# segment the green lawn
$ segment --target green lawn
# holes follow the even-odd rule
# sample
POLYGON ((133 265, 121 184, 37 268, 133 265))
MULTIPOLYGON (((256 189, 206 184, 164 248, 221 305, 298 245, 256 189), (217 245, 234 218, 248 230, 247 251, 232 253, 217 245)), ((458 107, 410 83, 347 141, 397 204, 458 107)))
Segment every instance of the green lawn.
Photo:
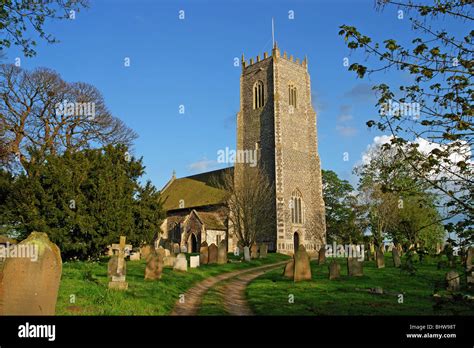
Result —
MULTIPOLYGON (((125 292, 108 290, 107 267, 108 258, 98 262, 64 262, 56 312, 57 315, 166 315, 170 313, 175 303, 179 299, 179 295, 184 293, 198 282, 208 277, 222 273, 285 260, 288 256, 277 254, 269 254, 267 259, 260 259, 245 263, 230 263, 223 265, 206 265, 196 269, 188 268, 188 272, 176 272, 169 268, 165 268, 161 280, 152 282, 144 281, 145 261, 127 261, 127 280, 130 288, 125 292), (70 303, 74 295, 76 303, 70 303)), ((238 259, 229 253, 229 258, 234 260, 238 259)))
MULTIPOLYGON (((312 260, 312 281, 308 281, 295 283, 283 277, 282 272, 283 268, 270 271, 253 281, 247 288, 247 297, 250 305, 256 314, 261 315, 451 315, 455 314, 464 315, 474 315, 474 301, 459 300, 435 306, 435 302, 432 296, 437 282, 441 288, 440 294, 446 295, 443 282, 447 269, 437 270, 437 261, 429 258, 422 264, 416 263, 418 271, 414 276, 393 267, 391 254, 386 254, 386 267, 382 269, 376 269, 374 261, 364 262, 364 277, 348 277, 346 265, 343 259, 339 259, 341 266, 341 279, 329 281, 328 276, 328 263, 320 266, 312 260), (370 293, 364 290, 381 286, 388 294, 379 295, 370 293), (397 294, 403 294, 403 303, 399 303, 399 298, 397 294), (294 295, 294 303, 289 303, 289 295, 294 295)), ((462 272, 461 265, 456 271, 462 272)), ((472 291, 467 294, 474 295, 472 291)))
POLYGON ((230 281, 222 281, 217 284, 208 291, 205 295, 203 299, 201 308, 197 315, 206 316, 225 316, 230 315, 226 311, 223 304, 222 299, 225 286, 230 281))

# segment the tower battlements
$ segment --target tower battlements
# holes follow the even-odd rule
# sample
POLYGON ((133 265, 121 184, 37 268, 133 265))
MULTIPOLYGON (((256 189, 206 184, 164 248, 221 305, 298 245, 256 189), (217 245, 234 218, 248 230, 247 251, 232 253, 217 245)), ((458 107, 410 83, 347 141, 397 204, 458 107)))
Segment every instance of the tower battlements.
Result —
POLYGON ((244 53, 241 58, 242 69, 244 70, 263 61, 267 59, 276 58, 281 58, 289 61, 293 63, 306 69, 308 66, 307 61, 307 57, 301 60, 299 58, 295 58, 293 55, 288 55, 286 51, 283 52, 283 56, 280 55, 280 51, 275 42, 275 44, 270 56, 267 52, 263 52, 263 58, 258 54, 255 59, 251 57, 248 62, 245 60, 244 53))

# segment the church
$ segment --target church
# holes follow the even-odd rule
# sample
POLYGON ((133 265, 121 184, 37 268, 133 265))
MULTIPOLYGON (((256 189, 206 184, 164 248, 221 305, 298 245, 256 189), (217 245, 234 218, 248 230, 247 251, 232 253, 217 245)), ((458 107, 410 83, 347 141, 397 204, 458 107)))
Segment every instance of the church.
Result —
MULTIPOLYGON (((242 56, 242 71, 240 81, 240 110, 237 116, 237 151, 257 150, 257 165, 273 185, 273 192, 268 198, 268 204, 273 210, 274 221, 270 221, 274 232, 269 240, 261 241, 268 244, 269 250, 292 255, 301 243, 309 253, 316 253, 326 241, 325 208, 322 193, 322 178, 317 143, 316 113, 311 103, 311 86, 307 58, 300 60, 281 52, 275 42, 270 56, 266 53, 248 61, 242 56)), ((236 182, 245 170, 251 170, 246 163, 235 163, 234 167, 178 178, 174 175, 161 191, 166 214, 158 244, 168 247, 173 243, 178 243, 189 252, 197 252, 204 241, 218 245, 221 240, 227 240, 229 252, 239 244, 228 218, 229 211, 224 199, 226 194, 218 183, 223 172, 230 171, 236 182)))

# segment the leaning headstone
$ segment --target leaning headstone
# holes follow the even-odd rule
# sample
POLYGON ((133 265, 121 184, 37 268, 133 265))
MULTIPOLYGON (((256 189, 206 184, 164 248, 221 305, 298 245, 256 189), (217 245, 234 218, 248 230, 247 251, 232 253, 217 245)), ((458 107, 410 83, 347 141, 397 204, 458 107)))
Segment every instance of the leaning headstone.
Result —
POLYGON ((351 276, 363 276, 363 262, 359 261, 355 258, 347 258, 347 265, 348 275, 351 276))
POLYGON ((220 264, 226 264, 227 262, 227 244, 225 240, 223 240, 219 243, 218 250, 217 263, 220 264))
POLYGON ((161 279, 163 268, 163 253, 153 252, 148 255, 146 267, 145 272, 145 280, 156 280, 161 279))
POLYGON ((151 254, 153 250, 151 246, 149 245, 145 245, 141 247, 140 250, 141 259, 146 260, 147 260, 149 255, 151 254))
POLYGON ((168 255, 170 256, 165 256, 163 260, 163 266, 166 267, 173 267, 176 259, 176 257, 172 255, 168 255))
POLYGON ((218 247, 213 243, 209 246, 208 251, 209 249, 209 255, 208 264, 216 264, 218 260, 218 247))
POLYGON ((337 261, 333 260, 329 265, 329 279, 332 280, 337 279, 340 277, 340 273, 341 269, 340 265, 337 261))
POLYGON ((268 250, 268 245, 266 243, 262 243, 261 245, 260 243, 259 254, 259 258, 263 258, 261 259, 267 258, 268 250))
POLYGON ((180 253, 177 257, 174 264, 173 270, 182 271, 187 272, 187 261, 186 256, 184 253, 180 253))
POLYGON ((323 245, 320 249, 318 253, 318 264, 320 265, 325 263, 326 259, 326 247, 323 245))
POLYGON ((196 268, 200 266, 200 256, 198 255, 194 256, 190 256, 190 268, 196 268))
POLYGON ((399 252, 397 248, 392 248, 392 256, 394 264, 394 267, 398 267, 397 268, 401 266, 401 262, 399 252))
POLYGON ((128 289, 128 284, 126 281, 126 267, 125 256, 128 251, 126 250, 132 250, 132 245, 126 245, 126 236, 120 236, 120 244, 113 244, 112 247, 115 253, 117 251, 116 255, 113 256, 109 262, 110 280, 108 286, 109 289, 120 290, 124 290, 128 289))
POLYGON ((200 264, 204 264, 202 265, 208 264, 209 256, 209 252, 207 242, 203 241, 205 242, 201 243, 200 252, 200 264))
POLYGON ((176 255, 180 253, 180 245, 178 243, 174 243, 173 246, 173 250, 172 248, 173 254, 175 254, 176 255))
POLYGON ((294 273, 294 281, 296 282, 304 280, 311 280, 312 276, 311 274, 310 259, 303 245, 300 245, 297 252, 295 254, 294 258, 295 262, 294 273))
POLYGON ((294 268, 295 262, 294 264, 294 259, 291 259, 285 266, 283 274, 284 277, 292 279, 294 278, 294 268))
POLYGON ((379 247, 381 248, 377 248, 376 253, 376 267, 379 268, 384 268, 385 266, 385 261, 384 257, 383 246, 379 247))
POLYGON ((251 259, 257 259, 258 257, 258 248, 256 243, 254 242, 251 247, 250 252, 251 259))
POLYGON ((453 271, 449 271, 446 275, 447 289, 449 291, 459 291, 460 289, 460 276, 457 272, 453 271))
POLYGON ((249 261, 251 260, 250 255, 250 251, 248 246, 245 246, 244 249, 244 259, 245 261, 249 261))
POLYGON ((0 315, 55 315, 56 304, 62 269, 62 262, 59 248, 53 243, 49 239, 46 233, 33 232, 24 240, 15 246, 19 254, 24 249, 24 257, 7 257, 3 263, 3 269, 0 273, 0 315))

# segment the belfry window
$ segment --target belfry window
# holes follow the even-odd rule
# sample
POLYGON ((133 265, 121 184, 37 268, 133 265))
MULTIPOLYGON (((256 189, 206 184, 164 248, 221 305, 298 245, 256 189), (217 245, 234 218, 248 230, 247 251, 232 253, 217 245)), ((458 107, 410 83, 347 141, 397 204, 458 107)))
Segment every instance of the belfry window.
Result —
POLYGON ((297 190, 295 190, 292 194, 290 206, 291 210, 291 215, 292 223, 298 224, 302 224, 304 221, 303 211, 303 207, 301 193, 297 190))
POLYGON ((262 81, 257 81, 254 86, 253 95, 254 103, 254 109, 256 109, 260 108, 264 106, 264 86, 262 81))
POLYGON ((290 84, 288 87, 289 105, 294 107, 295 109, 296 107, 297 99, 296 101, 297 95, 296 88, 294 85, 290 84))

